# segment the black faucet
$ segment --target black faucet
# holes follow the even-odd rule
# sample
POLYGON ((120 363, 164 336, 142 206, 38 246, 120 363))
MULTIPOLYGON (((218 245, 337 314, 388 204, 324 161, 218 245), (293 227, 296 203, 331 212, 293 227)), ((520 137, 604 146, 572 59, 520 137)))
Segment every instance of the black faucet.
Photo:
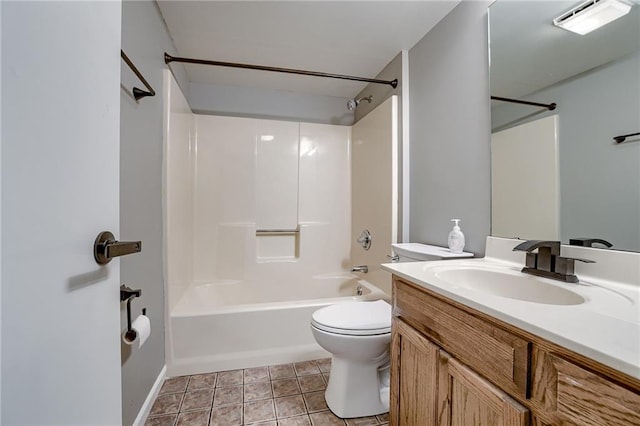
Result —
POLYGON ((526 251, 526 265, 521 272, 572 283, 577 283, 578 279, 574 273, 574 261, 578 260, 587 263, 596 263, 593 261, 584 259, 560 257, 560 241, 529 240, 522 243, 515 247, 512 251, 526 251), (537 249, 537 253, 532 252, 537 249))
POLYGON ((595 243, 601 244, 608 248, 612 247, 611 243, 603 239, 595 238, 570 238, 569 243, 571 245, 588 247, 592 247, 595 243))

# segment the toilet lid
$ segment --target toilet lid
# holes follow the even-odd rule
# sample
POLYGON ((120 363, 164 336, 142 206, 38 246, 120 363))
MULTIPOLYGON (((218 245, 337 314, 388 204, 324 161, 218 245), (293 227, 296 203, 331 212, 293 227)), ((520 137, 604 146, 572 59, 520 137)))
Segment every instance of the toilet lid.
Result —
POLYGON ((384 299, 372 302, 365 301, 349 302, 344 302, 322 308, 313 313, 311 322, 312 326, 324 331, 338 334, 355 335, 373 335, 390 333, 391 327, 391 307, 384 299))

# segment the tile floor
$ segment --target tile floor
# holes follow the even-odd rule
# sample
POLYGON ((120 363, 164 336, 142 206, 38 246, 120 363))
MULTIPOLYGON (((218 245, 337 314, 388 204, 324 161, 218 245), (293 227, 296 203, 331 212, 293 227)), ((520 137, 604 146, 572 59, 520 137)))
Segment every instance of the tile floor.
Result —
POLYGON ((157 398, 153 405, 145 426, 230 426, 239 425, 288 426, 307 425, 312 426, 349 425, 388 425, 388 414, 354 419, 340 419, 328 410, 324 397, 324 393, 330 370, 330 358, 314 361, 286 364, 171 378, 165 381, 157 398))

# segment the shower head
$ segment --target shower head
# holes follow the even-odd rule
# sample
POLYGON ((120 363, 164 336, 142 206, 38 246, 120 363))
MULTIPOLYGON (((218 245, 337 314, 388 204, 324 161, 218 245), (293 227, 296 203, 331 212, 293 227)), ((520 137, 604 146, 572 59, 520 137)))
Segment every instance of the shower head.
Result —
POLYGON ((352 99, 348 100, 347 105, 348 110, 352 111, 356 109, 361 101, 366 101, 371 104, 373 96, 371 95, 370 95, 366 97, 362 97, 358 99, 352 99))

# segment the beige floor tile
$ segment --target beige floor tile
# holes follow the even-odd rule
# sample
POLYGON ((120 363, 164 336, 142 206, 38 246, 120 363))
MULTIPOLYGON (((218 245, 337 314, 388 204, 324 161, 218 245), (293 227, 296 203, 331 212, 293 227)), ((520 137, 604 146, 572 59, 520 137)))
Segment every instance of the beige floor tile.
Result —
POLYGON ((296 396, 291 396, 279 398, 275 398, 276 414, 278 419, 306 414, 307 413, 302 395, 294 395, 296 396))
POLYGON ((299 426, 350 425, 363 426, 388 424, 389 420, 388 414, 354 419, 340 419, 328 409, 324 396, 331 368, 331 358, 318 360, 193 375, 176 377, 165 380, 159 395, 153 405, 145 426, 228 426, 241 425, 264 426, 299 426))
POLYGON ((331 364, 331 358, 324 358, 326 359, 317 360, 317 363, 319 368, 322 373, 326 373, 330 372, 331 364))
POLYGON ((314 413, 309 415, 313 426, 343 426, 346 424, 344 420, 336 416, 330 411, 325 411, 321 412, 314 413))
POLYGON ((244 404, 244 423, 247 424, 258 422, 262 422, 266 421, 275 420, 275 411, 273 399, 265 399, 267 400, 262 400, 250 402, 244 404))
POLYGON ((278 420, 278 426, 311 426, 311 422, 308 415, 302 415, 304 416, 299 416, 281 419, 278 420))
POLYGON ((260 367, 245 369, 244 372, 244 383, 262 382, 270 380, 269 371, 268 367, 260 367))
POLYGON ((390 421, 389 418, 389 413, 383 413, 385 414, 378 415, 376 416, 379 422, 382 423, 387 423, 390 421))
POLYGON ((297 376, 300 376, 316 374, 320 374, 321 372, 316 362, 314 361, 307 361, 294 364, 294 368, 297 376))
POLYGON ((178 394, 173 394, 159 395, 155 401, 150 411, 150 416, 166 414, 178 413, 183 395, 182 392, 178 394))
POLYGON ((322 373, 322 375, 326 383, 328 384, 330 375, 330 373, 322 373))
POLYGON ((243 421, 242 420, 243 408, 243 404, 237 404, 235 405, 230 405, 218 407, 215 407, 212 409, 210 421, 210 426, 233 426, 242 425, 243 421))
POLYGON ((257 382, 253 383, 249 383, 244 385, 244 402, 246 402, 268 398, 272 398, 273 396, 272 390, 270 382, 257 382))
POLYGON ((144 426, 173 426, 177 418, 177 414, 169 414, 171 415, 166 415, 155 417, 150 417, 145 421, 144 426))
POLYGON ((364 417, 348 419, 345 419, 348 426, 375 426, 380 424, 375 416, 370 416, 368 417, 364 417))
POLYGON ((323 390, 326 388, 326 384, 321 374, 311 375, 298 377, 298 380, 302 393, 305 393, 315 391, 323 390))
POLYGON ((293 364, 282 364, 280 365, 273 365, 268 367, 271 379, 271 380, 275 380, 289 378, 295 378, 296 376, 293 366, 293 364))
POLYGON ((308 413, 323 411, 328 409, 325 399, 325 391, 317 391, 319 392, 304 393, 303 396, 307 409, 308 413))
POLYGON ((215 391, 213 401, 213 406, 218 406, 236 404, 241 404, 243 401, 243 386, 231 386, 233 387, 216 388, 215 391))
POLYGON ((230 371, 219 372, 217 375, 217 380, 216 387, 225 387, 237 385, 243 385, 243 370, 232 370, 230 371))
POLYGON ((209 426, 210 410, 205 410, 203 411, 193 411, 185 413, 180 413, 177 420, 176 426, 209 426))
POLYGON ((271 382, 273 390, 274 397, 279 397, 300 394, 301 392, 298 382, 294 377, 293 379, 277 380, 271 382))
POLYGON ((206 374, 202 374, 190 376, 189 383, 187 389, 187 391, 199 390, 203 389, 207 389, 215 387, 217 375, 217 373, 208 373, 206 374))
POLYGON ((176 377, 166 379, 159 393, 160 395, 170 393, 177 393, 185 391, 189 380, 189 376, 182 376, 176 377))
POLYGON ((212 405, 214 389, 205 389, 201 390, 184 393, 184 398, 180 410, 181 412, 195 410, 210 409, 212 405))

